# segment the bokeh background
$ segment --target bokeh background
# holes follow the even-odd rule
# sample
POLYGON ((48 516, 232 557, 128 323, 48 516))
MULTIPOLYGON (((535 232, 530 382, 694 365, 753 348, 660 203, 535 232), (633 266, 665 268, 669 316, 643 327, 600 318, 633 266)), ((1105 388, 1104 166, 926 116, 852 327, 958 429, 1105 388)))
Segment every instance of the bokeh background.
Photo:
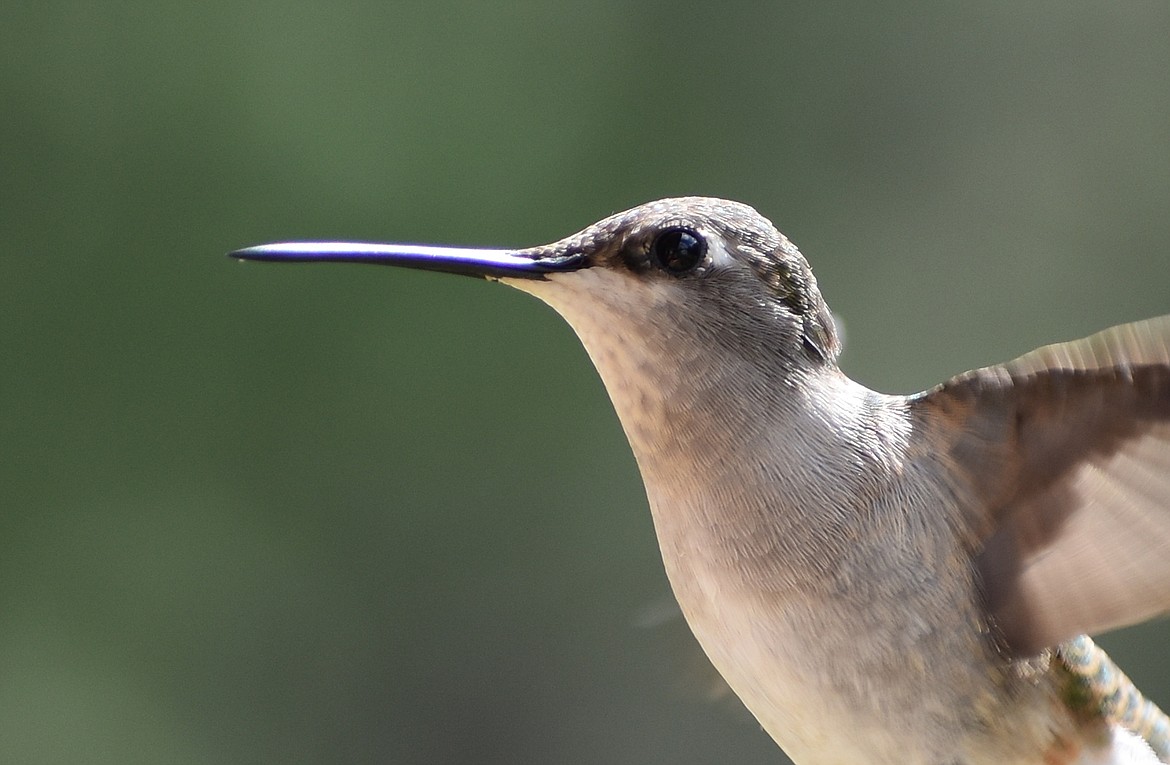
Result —
MULTIPOLYGON (((709 678, 673 611, 634 463, 600 383, 570 330, 542 304, 498 285, 437 275, 358 267, 237 265, 226 250, 279 238, 343 238, 508 246, 552 241, 614 211, 663 195, 710 194, 748 201, 770 217, 806 252, 847 332, 846 369, 878 390, 915 391, 960 371, 1120 322, 1170 312, 1170 11, 1166 2, 805 3, 449 2, 49 2, 0 8, 0 761, 14 763, 783 763, 778 751, 734 700, 711 700, 709 678)), ((1154 698, 1170 704, 1167 623, 1107 636, 1102 642, 1154 698)))

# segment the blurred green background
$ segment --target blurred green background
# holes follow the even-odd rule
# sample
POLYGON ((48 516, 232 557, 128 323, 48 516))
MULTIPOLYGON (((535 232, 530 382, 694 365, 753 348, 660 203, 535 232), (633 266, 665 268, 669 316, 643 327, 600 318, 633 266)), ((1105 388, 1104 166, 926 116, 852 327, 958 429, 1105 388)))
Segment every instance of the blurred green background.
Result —
MULTIPOLYGON (((908 391, 1053 341, 1170 310, 1170 6, 1162 2, 673 4, 585 1, 568 4, 301 2, 285 3, 7 3, 0 12, 0 444, 0 761, 15 763, 780 763, 781 755, 736 702, 709 700, 706 677, 671 606, 635 465, 600 383, 570 330, 541 303, 497 285, 429 274, 343 266, 272 267, 228 261, 226 250, 273 239, 340 238, 509 246, 554 240, 618 209, 665 195, 714 194, 753 203, 803 248, 847 330, 846 369, 879 390, 908 391)), ((1169 626, 1163 622, 1105 638, 1106 647, 1155 699, 1170 704, 1169 626)))

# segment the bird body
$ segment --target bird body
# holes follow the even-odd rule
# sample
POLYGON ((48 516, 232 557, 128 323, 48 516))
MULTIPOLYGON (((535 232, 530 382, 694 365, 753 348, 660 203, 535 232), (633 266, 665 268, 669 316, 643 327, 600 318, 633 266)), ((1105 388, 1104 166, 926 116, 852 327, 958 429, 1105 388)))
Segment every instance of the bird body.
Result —
POLYGON ((1153 704, 1133 702, 1129 717, 1117 711, 1133 686, 1082 633, 1111 629, 1170 611, 1170 317, 1118 327, 1082 341, 1040 349, 1014 362, 971 372, 913 397, 879 394, 849 379, 838 367, 836 328, 804 258, 765 218, 738 202, 694 197, 657 201, 611 217, 557 243, 524 250, 482 252, 394 246, 266 245, 232 254, 260 260, 355 260, 481 274, 530 292, 556 309, 576 331, 601 375, 640 467, 667 575, 686 620, 718 671, 797 765, 868 762, 916 765, 1166 762, 1165 719, 1153 704))

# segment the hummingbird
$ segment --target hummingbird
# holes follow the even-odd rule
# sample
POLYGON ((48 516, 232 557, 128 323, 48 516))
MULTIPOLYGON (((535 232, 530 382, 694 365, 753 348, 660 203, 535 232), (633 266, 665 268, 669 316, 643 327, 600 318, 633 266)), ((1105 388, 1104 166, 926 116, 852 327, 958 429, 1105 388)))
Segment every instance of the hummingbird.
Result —
POLYGON ((916 395, 888 395, 871 390, 841 372, 838 328, 804 256, 770 221, 748 205, 716 198, 686 197, 657 200, 611 216, 557 242, 523 249, 473 249, 418 245, 317 242, 266 244, 229 253, 240 260, 383 264, 484 277, 526 291, 548 304, 572 326, 601 376, 638 463, 670 587, 693 634, 715 667, 761 725, 797 765, 884 763, 900 765, 1053 765, 1170 762, 1170 722, 1088 636, 1170 613, 1170 316, 1117 326, 1080 340, 1042 347, 1006 363, 969 371, 916 395))

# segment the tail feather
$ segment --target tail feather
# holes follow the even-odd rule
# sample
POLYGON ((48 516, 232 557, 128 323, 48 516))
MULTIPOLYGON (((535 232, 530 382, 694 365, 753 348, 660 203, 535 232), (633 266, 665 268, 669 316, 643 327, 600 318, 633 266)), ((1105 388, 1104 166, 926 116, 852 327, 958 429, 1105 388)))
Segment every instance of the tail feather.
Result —
POLYGON ((1056 653, 1072 678, 1078 700, 1088 711, 1093 711, 1104 719, 1134 734, 1144 740, 1162 762, 1170 763, 1170 718, 1156 705, 1141 694, 1132 682, 1102 650, 1089 637, 1082 635, 1061 644, 1056 653))

